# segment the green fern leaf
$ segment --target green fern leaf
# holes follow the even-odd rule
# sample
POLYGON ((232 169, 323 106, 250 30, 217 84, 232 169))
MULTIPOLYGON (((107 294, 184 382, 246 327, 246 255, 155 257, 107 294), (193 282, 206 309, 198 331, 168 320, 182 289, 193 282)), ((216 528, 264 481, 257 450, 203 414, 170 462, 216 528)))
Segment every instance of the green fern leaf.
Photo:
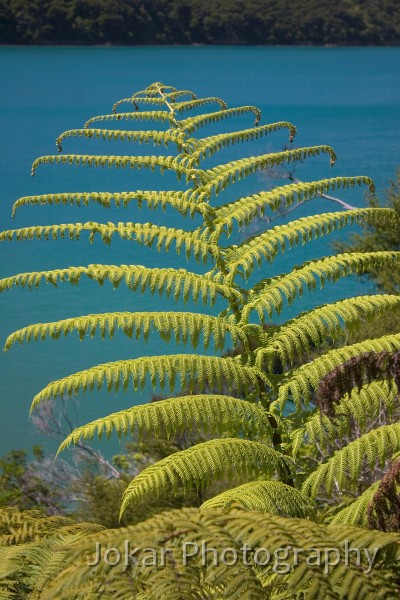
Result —
POLYGON ((239 302, 242 298, 241 294, 235 287, 227 285, 207 276, 194 273, 182 269, 160 268, 149 268, 139 265, 122 265, 118 266, 93 264, 86 267, 72 267, 47 271, 23 273, 0 280, 0 292, 16 287, 36 289, 43 283, 51 284, 55 287, 61 282, 69 281, 73 285, 78 285, 81 277, 85 276, 101 285, 108 279, 115 289, 123 282, 130 290, 142 293, 148 290, 153 294, 157 292, 168 297, 172 295, 175 301, 182 299, 186 302, 191 298, 195 303, 202 301, 203 305, 210 303, 212 307, 219 296, 233 302, 239 302))
POLYGON ((261 112, 256 106, 241 106, 207 114, 203 114, 195 117, 188 118, 179 122, 180 128, 188 133, 192 133, 202 127, 214 123, 236 116, 244 115, 250 112, 254 113, 255 117, 254 127, 255 125, 256 127, 261 119, 261 112))
POLYGON ((367 223, 375 226, 390 223, 395 227, 399 227, 399 220, 395 211, 391 209, 373 208, 366 208, 340 212, 327 213, 303 217, 287 224, 275 227, 268 231, 250 238, 238 246, 230 247, 226 255, 228 269, 234 272, 242 270, 246 278, 250 276, 256 266, 260 266, 263 260, 272 263, 278 254, 296 246, 305 244, 349 225, 367 223))
POLYGON ((193 255, 197 261, 205 263, 211 256, 217 261, 220 257, 220 250, 216 244, 208 242, 208 232, 188 231, 144 223, 121 222, 116 224, 110 222, 106 224, 93 222, 79 223, 44 226, 34 226, 0 232, 0 243, 6 241, 24 241, 36 239, 41 240, 64 238, 79 240, 83 232, 89 232, 89 241, 93 243, 96 233, 100 236, 103 242, 109 246, 115 233, 124 240, 132 240, 149 247, 156 245, 158 251, 163 247, 167 253, 174 242, 177 255, 184 249, 187 258, 193 255))
POLYGON ((235 143, 248 141, 252 141, 270 133, 285 128, 289 129, 290 135, 290 141, 292 141, 296 133, 296 127, 289 122, 278 122, 272 124, 264 125, 259 127, 247 129, 236 132, 221 134, 200 139, 201 140, 190 154, 181 158, 181 163, 191 167, 198 165, 201 159, 211 156, 223 148, 227 147, 235 143))
POLYGON ((285 298, 290 306, 297 296, 301 296, 306 289, 310 292, 316 291, 318 282, 321 289, 328 282, 336 282, 341 278, 354 273, 363 274, 373 267, 383 266, 396 268, 400 263, 400 252, 390 251, 379 251, 377 252, 353 253, 340 254, 309 262, 285 275, 280 275, 274 278, 260 281, 253 289, 253 296, 243 309, 242 322, 248 322, 252 311, 256 310, 261 320, 263 320, 265 311, 271 317, 274 310, 279 314, 283 308, 283 302, 285 298))
POLYGON ((214 225, 217 229, 221 229, 225 228, 228 234, 232 233, 233 225, 233 221, 236 221, 239 227, 249 224, 253 219, 257 219, 265 214, 265 209, 268 208, 274 212, 281 208, 283 203, 288 207, 295 203, 299 203, 304 202, 312 198, 336 189, 367 185, 370 193, 374 193, 375 187, 373 182, 369 177, 360 176, 358 177, 339 177, 310 182, 299 182, 274 188, 273 190, 252 195, 220 206, 215 209, 215 216, 214 225))
POLYGON ((252 403, 227 396, 210 394, 176 397, 130 408, 107 416, 75 429, 62 443, 57 451, 57 455, 72 444, 76 444, 83 439, 92 439, 96 434, 100 440, 104 432, 109 437, 114 430, 119 436, 130 434, 142 437, 151 436, 159 437, 165 435, 168 439, 172 436, 184 434, 188 429, 211 434, 238 436, 254 436, 260 439, 270 438, 271 431, 267 412, 260 406, 252 403))
POLYGON ((62 143, 64 139, 74 137, 93 139, 129 141, 144 143, 148 143, 153 142, 155 146, 163 145, 168 147, 169 143, 175 143, 180 151, 185 147, 189 147, 191 143, 197 143, 194 139, 189 140, 184 132, 175 130, 167 131, 138 131, 116 130, 88 128, 82 129, 74 129, 63 132, 56 140, 56 145, 59 151, 62 152, 62 143))
POLYGON ((389 425, 385 425, 366 433, 339 450, 324 463, 320 464, 307 478, 302 487, 302 492, 308 496, 315 497, 323 486, 327 493, 331 492, 334 486, 341 488, 345 483, 357 487, 360 473, 365 460, 372 470, 378 465, 383 466, 385 460, 392 458, 394 454, 400 451, 400 424, 396 423, 389 425))
MULTIPOLYGON (((179 113, 206 105, 215 103, 219 105, 222 109, 226 109, 227 105, 222 99, 215 97, 211 97, 209 98, 193 99, 188 101, 174 102, 173 107, 173 111, 179 113)), ((132 103, 135 107, 135 111, 139 109, 139 103, 165 105, 165 100, 162 98, 139 98, 137 96, 129 98, 121 99, 114 104, 112 109, 115 114, 119 106, 125 103, 132 103)))
POLYGON ((248 340, 243 330, 239 327, 229 323, 218 317, 188 312, 118 312, 114 313, 93 314, 61 320, 54 322, 34 324, 19 330, 10 335, 7 339, 4 350, 8 350, 13 344, 41 340, 48 338, 57 339, 62 335, 66 336, 76 330, 81 341, 89 334, 92 339, 98 331, 103 339, 108 335, 112 339, 116 330, 120 330, 129 337, 138 339, 142 336, 146 342, 151 332, 156 331, 164 341, 169 342, 173 334, 176 344, 185 344, 189 343, 195 348, 201 343, 205 351, 213 340, 214 350, 222 350, 225 346, 228 334, 234 346, 240 341, 244 347, 248 348, 248 340))
POLYGON ((330 447, 337 440, 341 440, 350 434, 354 422, 363 434, 371 423, 378 419, 383 407, 387 413, 389 419, 393 414, 398 391, 386 381, 377 381, 363 386, 359 391, 355 387, 350 394, 346 394, 334 408, 334 418, 329 417, 316 410, 305 422, 303 426, 292 433, 292 452, 294 459, 303 445, 307 443, 311 453, 313 449, 330 447))
POLYGON ((253 481, 226 491, 212 498, 204 503, 201 508, 228 508, 232 506, 239 506, 247 510, 257 510, 268 513, 294 517, 305 518, 313 515, 314 507, 309 498, 303 495, 292 487, 278 481, 253 481))
POLYGON ((336 509, 333 516, 328 515, 324 520, 331 525, 350 525, 363 527, 367 527, 367 509, 381 481, 377 481, 354 500, 350 503, 343 507, 336 509))
POLYGON ((141 170, 141 168, 155 170, 156 166, 162 175, 166 169, 174 171, 179 181, 184 174, 188 183, 197 177, 201 178, 204 174, 200 169, 189 169, 179 164, 177 157, 171 156, 130 156, 92 155, 68 154, 61 155, 52 155, 42 156, 38 158, 33 162, 31 173, 33 177, 39 165, 44 164, 63 164, 102 167, 128 168, 141 170))
POLYGON ((229 185, 241 180, 265 168, 280 165, 284 163, 320 155, 322 153, 329 154, 332 166, 336 159, 334 152, 329 146, 315 146, 262 155, 248 158, 241 159, 220 165, 206 171, 207 178, 204 177, 204 171, 200 172, 199 176, 203 175, 203 179, 202 186, 192 192, 192 197, 197 198, 201 201, 205 201, 210 198, 213 194, 217 195, 229 185))
POLYGON ((289 321, 277 329, 266 346, 261 350, 264 360, 270 356, 269 368, 277 355, 283 364, 290 363, 321 344, 329 337, 335 338, 343 333, 343 326, 349 331, 354 330, 364 318, 370 320, 377 318, 389 311, 396 311, 400 306, 400 297, 395 295, 370 295, 354 297, 312 309, 289 321))
POLYGON ((260 384, 271 385, 266 375, 254 367, 243 366, 234 359, 190 354, 179 354, 175 355, 155 356, 106 363, 84 370, 51 383, 35 396, 32 405, 32 409, 41 402, 53 398, 60 397, 64 394, 70 394, 92 390, 96 386, 99 390, 106 382, 108 391, 118 390, 122 382, 123 389, 127 390, 131 378, 134 391, 143 389, 149 379, 154 388, 158 383, 163 390, 167 385, 171 392, 177 385, 192 392, 196 388, 223 391, 226 381, 232 382, 232 386, 239 394, 243 392, 248 394, 253 391, 259 391, 260 384))
POLYGON ((104 208, 111 208, 113 202, 117 208, 123 207, 127 208, 131 202, 135 202, 140 209, 144 202, 148 208, 154 210, 160 208, 164 211, 167 207, 172 207, 185 216, 189 215, 193 217, 196 213, 205 214, 209 212, 210 208, 208 204, 194 203, 187 199, 187 193, 174 191, 138 191, 134 192, 84 192, 50 194, 21 197, 14 203, 12 211, 13 218, 19 208, 26 205, 57 205, 61 204, 66 205, 89 206, 91 202, 97 203, 104 208))
MULTIPOLYGON (((347 360, 364 352, 379 352, 384 351, 393 352, 398 350, 400 341, 400 333, 365 341, 344 347, 332 350, 309 363, 303 365, 291 372, 287 377, 287 381, 281 385, 276 405, 282 410, 289 399, 294 403, 297 410, 301 410, 302 403, 308 404, 311 399, 312 394, 319 382, 327 373, 347 360)), ((260 361, 257 362, 260 368, 260 361)))
POLYGON ((139 112, 121 113, 114 113, 103 115, 99 115, 91 118, 84 124, 84 128, 87 128, 94 123, 106 121, 134 120, 137 121, 153 121, 163 123, 168 123, 170 126, 173 119, 173 114, 168 111, 137 111, 139 112))
POLYGON ((179 487, 187 488, 191 486, 203 487, 218 477, 226 476, 230 479, 236 477, 264 475, 271 475, 275 472, 288 472, 288 463, 284 456, 271 448, 259 442, 231 438, 208 441, 169 456, 139 473, 128 486, 124 494, 121 507, 121 516, 130 502, 144 502, 150 498, 165 493, 172 488, 172 492, 179 487))

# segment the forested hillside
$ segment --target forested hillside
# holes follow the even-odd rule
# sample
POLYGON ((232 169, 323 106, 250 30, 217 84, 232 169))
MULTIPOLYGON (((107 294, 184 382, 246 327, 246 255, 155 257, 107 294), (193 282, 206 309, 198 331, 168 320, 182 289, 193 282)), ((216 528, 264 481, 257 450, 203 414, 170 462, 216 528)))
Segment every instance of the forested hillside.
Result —
POLYGON ((146 44, 240 44, 291 45, 295 44, 382 45, 398 45, 400 40, 400 4, 394 0, 339 0, 333 3, 328 0, 213 0, 30 0, 0 0, 0 44, 123 44, 127 45, 146 44))

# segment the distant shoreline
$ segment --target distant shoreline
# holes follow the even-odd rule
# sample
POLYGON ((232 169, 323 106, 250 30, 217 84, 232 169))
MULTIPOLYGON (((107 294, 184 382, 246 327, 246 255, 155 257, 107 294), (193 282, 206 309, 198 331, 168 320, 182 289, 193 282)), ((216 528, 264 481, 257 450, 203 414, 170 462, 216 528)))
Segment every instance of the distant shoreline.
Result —
POLYGON ((9 48, 18 47, 25 47, 23 48, 34 47, 36 48, 41 47, 61 47, 66 48, 70 47, 83 48, 128 48, 132 47, 143 48, 164 48, 205 47, 203 48, 212 47, 233 47, 237 48, 242 47, 244 48, 249 47, 253 48, 257 47, 262 48, 351 48, 400 48, 400 42, 397 44, 343 44, 339 43, 335 44, 331 43, 321 44, 310 43, 296 44, 264 44, 224 43, 218 44, 214 43, 206 44, 200 43, 180 44, 176 43, 162 44, 115 44, 111 43, 99 44, 71 43, 56 44, 54 43, 41 43, 37 44, 25 43, 17 43, 13 44, 0 42, 0 47, 5 47, 9 48))

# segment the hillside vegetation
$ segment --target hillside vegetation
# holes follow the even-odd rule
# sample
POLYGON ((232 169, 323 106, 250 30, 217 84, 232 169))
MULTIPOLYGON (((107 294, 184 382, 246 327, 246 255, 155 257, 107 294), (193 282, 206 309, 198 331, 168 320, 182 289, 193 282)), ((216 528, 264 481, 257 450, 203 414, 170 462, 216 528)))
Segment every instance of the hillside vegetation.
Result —
POLYGON ((400 38, 400 5, 393 0, 339 0, 334 3, 324 0, 221 0, 217 2, 209 0, 116 0, 11 0, 0 0, 0 44, 111 44, 134 45, 169 44, 257 44, 264 45, 328 44, 349 45, 398 45, 400 38))

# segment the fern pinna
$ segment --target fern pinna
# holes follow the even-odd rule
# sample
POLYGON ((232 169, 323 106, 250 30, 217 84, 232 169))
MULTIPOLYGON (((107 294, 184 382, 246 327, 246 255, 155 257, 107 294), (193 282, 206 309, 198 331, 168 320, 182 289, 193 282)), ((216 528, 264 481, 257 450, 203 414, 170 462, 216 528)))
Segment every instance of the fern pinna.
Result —
MULTIPOLYGON (((319 381, 342 362, 367 351, 395 352, 400 342, 399 334, 327 350, 324 341, 341 337, 344 331, 399 307, 397 295, 371 295, 348 298, 307 311, 278 326, 272 326, 273 316, 302 295, 352 274, 361 274, 380 266, 400 267, 400 253, 391 251, 332 255, 300 264, 287 273, 268 277, 268 270, 280 254, 355 223, 399 225, 393 209, 363 208, 301 217, 229 245, 230 234, 255 221, 267 211, 279 211, 332 190, 364 186, 373 193, 375 184, 366 176, 335 177, 316 181, 292 183, 222 203, 220 192, 255 173, 290 162, 325 155, 333 166, 336 157, 332 148, 324 145, 296 148, 237 159, 202 169, 203 160, 238 142, 247 150, 247 143, 283 129, 292 141, 297 129, 286 121, 262 125, 260 109, 251 105, 228 108, 223 100, 214 97, 198 99, 193 92, 156 83, 115 104, 113 113, 92 117, 83 128, 63 132, 56 141, 60 151, 75 138, 126 141, 167 148, 168 154, 149 155, 65 154, 42 156, 34 161, 32 173, 41 175, 47 163, 171 172, 187 187, 165 191, 139 190, 119 192, 78 191, 27 196, 14 202, 13 216, 28 205, 96 206, 126 208, 132 204, 154 210, 169 209, 186 218, 187 228, 176 228, 145 222, 87 222, 21 228, 0 233, 0 242, 67 237, 76 241, 84 233, 109 245, 115 236, 171 255, 170 267, 152 268, 137 264, 91 264, 47 271, 20 273, 0 281, 1 292, 16 286, 35 289, 46 283, 55 286, 68 281, 76 286, 84 276, 102 285, 107 279, 114 287, 125 286, 139 294, 146 291, 199 306, 199 311, 126 312, 93 314, 26 326, 8 337, 5 348, 31 340, 57 339, 67 335, 113 337, 117 330, 138 341, 153 336, 190 348, 190 352, 127 359, 93 366, 52 382, 36 394, 32 406, 59 397, 102 388, 141 391, 149 383, 167 390, 172 397, 113 413, 74 430, 62 444, 59 451, 94 435, 174 436, 188 429, 203 432, 202 442, 166 458, 142 471, 126 488, 121 511, 130 503, 152 504, 160 494, 173 494, 177 488, 203 488, 219 480, 218 496, 207 499, 206 506, 238 505, 288 516, 310 516, 323 509, 318 499, 336 489, 336 502, 360 489, 358 479, 364 452, 363 434, 383 405, 395 415, 396 400, 386 381, 375 381, 349 393, 336 406, 332 419, 320 413, 314 401, 319 381), (202 137, 208 125, 253 114, 255 127, 202 137), (175 266, 178 254, 200 263, 197 272, 175 266), (361 438, 347 445, 347 436, 356 419, 361 438), (248 280, 261 266, 264 277, 252 285, 248 280), (217 316, 211 308, 216 304, 225 306, 217 316), (120 122, 134 129, 117 129, 120 122), (332 462, 335 450, 342 454, 332 462)), ((375 451, 381 465, 400 451, 400 430, 392 425, 389 442, 375 451)), ((366 510, 361 520, 344 503, 341 522, 365 522, 366 510)))

